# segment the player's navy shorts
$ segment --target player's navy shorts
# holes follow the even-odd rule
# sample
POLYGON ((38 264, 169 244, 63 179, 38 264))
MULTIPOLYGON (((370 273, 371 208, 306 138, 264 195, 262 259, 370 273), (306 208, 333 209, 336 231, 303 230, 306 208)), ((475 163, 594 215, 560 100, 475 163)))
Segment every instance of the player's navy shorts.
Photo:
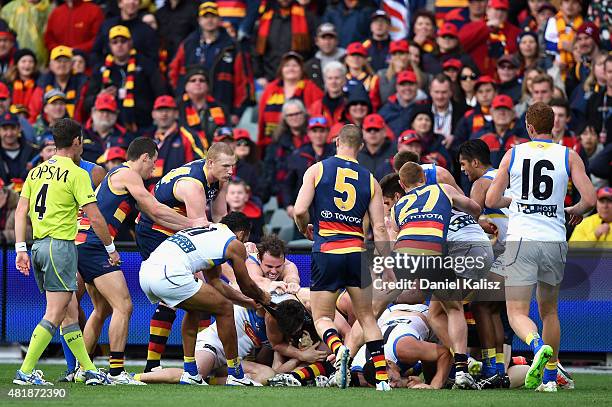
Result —
POLYGON ((334 292, 346 287, 355 287, 366 288, 372 283, 371 275, 366 267, 362 273, 362 259, 363 253, 359 252, 344 254, 336 254, 317 252, 313 252, 311 266, 311 291, 325 291, 334 292))
POLYGON ((92 284, 95 278, 99 277, 112 272, 121 270, 120 265, 111 265, 109 262, 109 256, 105 248, 101 242, 85 242, 77 246, 78 254, 78 270, 85 282, 89 284, 92 284))
POLYGON ((136 241, 138 249, 141 255, 143 261, 148 259, 152 252, 168 237, 162 233, 152 229, 147 226, 143 226, 138 223, 135 228, 136 236, 136 241))

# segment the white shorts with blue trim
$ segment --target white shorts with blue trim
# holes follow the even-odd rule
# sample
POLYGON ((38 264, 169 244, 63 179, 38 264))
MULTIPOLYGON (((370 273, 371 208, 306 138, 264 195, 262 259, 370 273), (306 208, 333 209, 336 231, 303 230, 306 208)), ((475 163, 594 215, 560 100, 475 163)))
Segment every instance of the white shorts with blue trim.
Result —
POLYGON ((177 269, 171 265, 154 263, 148 260, 142 262, 139 277, 141 288, 151 302, 156 303, 162 302, 169 306, 174 307, 195 295, 199 290, 203 283, 202 281, 196 279, 190 271, 177 269))

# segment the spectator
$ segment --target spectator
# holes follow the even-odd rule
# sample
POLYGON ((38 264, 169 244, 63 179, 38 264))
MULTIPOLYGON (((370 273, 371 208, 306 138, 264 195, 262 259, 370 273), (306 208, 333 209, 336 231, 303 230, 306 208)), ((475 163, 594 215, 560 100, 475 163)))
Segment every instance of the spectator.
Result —
POLYGON ((16 191, 20 192, 24 181, 30 168, 27 165, 38 153, 34 146, 27 141, 21 135, 21 130, 18 117, 10 112, 5 112, 0 118, 0 177, 4 180, 5 184, 11 183, 16 191))
POLYGON ((400 72, 411 69, 416 73, 415 67, 411 64, 410 55, 410 50, 408 41, 404 40, 400 40, 396 41, 392 41, 389 46, 390 60, 387 68, 376 72, 379 79, 379 98, 383 104, 395 93, 396 85, 396 75, 400 72))
POLYGON ((468 7, 464 7, 456 8, 448 12, 445 17, 445 20, 455 25, 459 30, 465 25, 471 22, 478 22, 484 19, 487 4, 487 0, 468 0, 468 7))
POLYGON ((384 119, 387 124, 395 135, 401 134, 402 132, 410 127, 409 119, 416 104, 424 103, 427 99, 427 95, 418 88, 416 74, 412 71, 401 71, 397 76, 396 94, 388 98, 387 103, 380 109, 379 113, 384 119))
POLYGON ((260 148, 265 148, 271 141, 271 137, 278 125, 281 118, 280 114, 282 105, 289 99, 298 99, 302 101, 304 105, 309 106, 316 101, 323 97, 323 92, 311 81, 304 78, 303 60, 299 53, 289 52, 283 56, 278 67, 277 79, 269 83, 266 87, 259 101, 259 109, 258 138, 257 143, 260 148))
POLYGON ((219 26, 220 20, 216 3, 208 1, 201 4, 199 9, 198 28, 187 37, 180 45, 175 57, 170 66, 170 77, 172 86, 183 90, 184 84, 179 82, 179 76, 184 75, 186 71, 186 66, 198 65, 207 72, 207 77, 211 79, 208 83, 209 87, 209 92, 229 116, 231 123, 236 125, 244 110, 253 101, 252 90, 252 81, 247 68, 249 64, 244 53, 240 50, 237 43, 227 34, 226 30, 219 26))
POLYGON ((40 152, 27 164, 29 168, 33 168, 41 163, 46 161, 50 159, 55 154, 57 150, 55 144, 52 132, 48 131, 42 136, 39 144, 40 152))
POLYGON ((49 133, 52 126, 60 119, 67 117, 66 100, 66 95, 62 92, 56 89, 52 89, 44 94, 44 105, 42 113, 39 116, 33 126, 35 133, 34 143, 38 145, 42 145, 42 138, 44 134, 49 133))
POLYGON ((292 152, 307 142, 306 134, 307 132, 307 117, 306 110, 303 103, 297 99, 291 99, 283 104, 281 114, 281 122, 275 130, 272 142, 265 150, 264 169, 264 181, 267 189, 270 195, 277 196, 279 207, 285 207, 291 203, 283 199, 281 187, 287 176, 288 170, 288 161, 292 152))
POLYGON ((597 192, 597 196, 596 213, 586 218, 579 224, 575 227, 569 242, 612 242, 612 234, 611 230, 612 220, 612 187, 602 187, 597 192))
MULTIPOLYGON (((0 116, 4 115, 5 113, 9 112, 18 114, 12 111, 14 110, 17 112, 17 106, 11 104, 11 94, 9 88, 2 82, 0 82, 0 116)), ((33 142, 34 138, 34 131, 31 125, 27 119, 21 114, 19 113, 18 118, 22 132, 22 133, 29 142, 33 142)))
MULTIPOLYGON (((554 5, 550 3, 545 1, 542 5, 539 6, 538 11, 536 16, 538 27, 537 31, 538 43, 541 49, 547 50, 546 46, 545 33, 547 24, 549 20, 558 14, 557 9, 554 5)), ((554 62, 554 55, 547 53, 546 52, 547 58, 554 62)))
POLYGON ((589 75, 580 86, 578 86, 570 96, 571 115, 572 119, 570 126, 575 132, 585 126, 586 120, 588 100, 593 94, 603 89, 606 85, 605 61, 607 57, 606 53, 601 52, 592 60, 592 68, 589 75))
POLYGON ((444 139, 441 143, 450 151, 452 146, 458 148, 454 143, 454 134, 457 128, 458 123, 465 114, 465 110, 463 106, 451 100, 452 94, 452 85, 450 79, 442 74, 438 74, 431 82, 429 92, 432 100, 433 126, 433 133, 442 135, 444 139))
POLYGON ((361 84, 369 94, 373 110, 377 111, 381 103, 379 96, 378 86, 378 78, 373 72, 367 61, 367 51, 361 42, 353 42, 347 47, 345 61, 347 68, 347 90, 356 84, 361 84))
POLYGON ((356 41, 361 42, 365 41, 369 34, 368 30, 370 17, 374 10, 364 5, 365 1, 361 0, 340 0, 336 4, 328 5, 323 16, 323 21, 332 23, 339 32, 339 38, 340 46, 345 47, 349 44, 356 41))
POLYGON ((488 6, 486 10, 486 19, 481 21, 471 22, 463 26, 459 33, 460 42, 464 49, 471 57, 476 64, 481 74, 491 76, 495 74, 496 63, 499 58, 507 53, 511 54, 516 52, 516 41, 513 40, 519 35, 520 31, 517 27, 507 21, 509 4, 509 0, 489 0, 488 6))
POLYGON ((327 64, 323 72, 324 80, 324 94, 323 98, 314 102, 309 106, 308 111, 310 116, 322 116, 326 118, 328 124, 332 126, 341 120, 342 114, 345 108, 346 102, 346 98, 344 92, 344 87, 346 83, 346 79, 347 71, 345 65, 339 62, 334 61, 327 64))
POLYGON ((120 147, 126 150, 135 136, 117 123, 118 117, 118 108, 116 99, 113 95, 106 93, 101 93, 97 97, 91 112, 91 116, 84 126, 84 150, 82 155, 83 159, 94 162, 100 159, 104 162, 103 153, 108 149, 112 147, 120 147))
POLYGON ((612 185, 612 143, 608 143, 610 144, 605 145, 601 152, 596 155, 589 160, 589 169, 592 175, 606 180, 607 185, 612 185))
POLYGON ((519 63, 512 55, 505 55, 498 59, 497 64, 498 93, 501 94, 509 95, 515 104, 520 101, 522 94, 522 87, 519 81, 519 63))
POLYGON ((423 53, 419 45, 413 42, 409 43, 409 55, 410 67, 408 68, 413 70, 417 76, 417 80, 420 88, 426 88, 428 85, 429 75, 424 72, 424 70, 421 57, 423 53))
MULTIPOLYGON (((531 103, 541 102, 547 104, 549 104, 553 98, 555 89, 552 77, 547 74, 541 74, 534 77, 531 81, 531 95, 532 99, 531 103)), ((527 137, 527 131, 525 127, 525 121, 526 111, 520 118, 517 124, 517 130, 520 130, 523 136, 527 137)), ((565 98, 562 94, 561 98, 565 98)))
POLYGON ((47 49, 51 50, 61 45, 82 50, 86 53, 91 52, 96 37, 104 20, 104 14, 100 6, 94 2, 81 0, 67 0, 62 4, 56 6, 50 14, 48 19, 44 37, 45 44, 47 49))
POLYGON ((250 38, 254 26, 259 15, 259 9, 261 0, 236 0, 232 1, 221 1, 219 5, 219 14, 222 19, 223 26, 229 31, 236 32, 232 36, 236 38, 240 41, 250 38))
POLYGON ((496 83, 494 79, 488 76, 481 76, 476 82, 474 86, 476 94, 477 106, 473 109, 468 111, 459 122, 455 134, 454 145, 460 145, 465 141, 469 139, 472 134, 477 132, 491 121, 490 108, 492 101, 496 94, 496 83))
POLYGON ((161 39, 164 43, 167 50, 169 60, 173 59, 180 44, 187 36, 198 28, 197 20, 198 12, 198 3, 188 0, 166 0, 161 8, 158 9, 155 15, 159 25, 158 29, 161 39))
POLYGON ((575 62, 568 71, 565 83, 565 89, 570 96, 576 87, 580 86, 590 73, 592 64, 595 58, 599 53, 600 40, 598 27, 593 22, 584 22, 578 29, 573 47, 573 53, 575 62))
POLYGON ((423 53, 428 54, 437 51, 437 48, 435 40, 436 35, 435 30, 436 26, 435 15, 431 12, 425 9, 421 9, 416 12, 413 18, 412 29, 412 41, 419 45, 423 53))
POLYGON ((28 108, 30 115, 30 121, 34 122, 38 116, 42 111, 45 93, 53 89, 57 89, 66 95, 66 108, 70 117, 77 121, 83 120, 83 108, 84 98, 88 90, 87 79, 83 74, 72 74, 72 60, 73 54, 71 48, 64 46, 58 46, 50 52, 49 72, 40 76, 37 86, 32 95, 28 108))
POLYGON ((0 73, 3 77, 8 70, 8 68, 14 64, 14 54, 17 50, 15 44, 16 36, 15 32, 10 29, 8 25, 4 20, 0 19, 0 73))
MULTIPOLYGON (((15 244, 15 212, 19 198, 19 194, 6 185, 4 181, 0 177, 0 245, 15 244)), ((32 241, 32 230, 31 223, 28 219, 26 229, 26 241, 32 241)))
POLYGON ((250 190, 247 184, 242 180, 232 180, 229 183, 226 195, 226 199, 228 207, 231 212, 235 211, 244 213, 250 220, 252 225, 250 233, 249 241, 255 243, 259 243, 263 235, 264 218, 262 208, 253 201, 249 199, 250 190))
POLYGON ((462 50, 459 40, 457 27, 450 23, 445 23, 438 31, 436 38, 437 51, 432 53, 426 53, 423 57, 423 65, 426 72, 434 74, 442 72, 444 63, 452 59, 456 59, 460 61, 463 66, 468 65, 474 68, 475 64, 471 57, 462 50))
POLYGON ((463 66, 463 65, 459 59, 452 58, 443 63, 442 68, 442 73, 450 79, 451 83, 451 93, 454 93, 455 86, 454 85, 458 83, 459 73, 463 66))
POLYGON ((348 95, 346 105, 341 117, 341 120, 331 127, 327 142, 332 143, 344 125, 349 124, 353 124, 361 128, 365 117, 373 112, 371 102, 367 92, 361 83, 350 88, 348 95))
POLYGON ((587 18, 596 24, 600 31, 600 37, 608 40, 607 45, 604 41, 604 49, 610 52, 612 45, 610 42, 612 26, 612 14, 610 11, 610 3, 602 0, 592 0, 588 8, 587 18))
POLYGON ((606 80, 606 87, 595 93, 589 99, 587 105, 587 123, 591 124, 599 131, 599 139, 602 144, 606 145, 612 141, 612 58, 611 54, 606 59, 604 65, 604 69, 606 80))
POLYGON ((521 117, 525 113, 527 109, 533 102, 532 95, 532 91, 533 79, 541 75, 545 74, 544 69, 536 67, 534 68, 529 68, 524 72, 521 88, 522 93, 520 103, 515 105, 515 110, 517 117, 521 117))
POLYGON ((422 163, 434 163, 452 171, 452 160, 447 148, 443 145, 444 137, 433 132, 433 114, 429 105, 420 105, 414 109, 410 118, 409 117, 410 128, 414 130, 419 139, 423 149, 422 154, 422 163))
POLYGON ((37 62, 36 55, 30 50, 26 48, 22 48, 15 53, 14 58, 15 63, 9 69, 5 75, 12 94, 12 102, 19 105, 28 106, 36 88, 36 82, 40 73, 37 68, 37 62))
POLYGON ((318 49, 314 57, 309 60, 305 63, 305 75, 322 89, 324 85, 324 80, 323 73, 327 64, 331 62, 339 62, 345 55, 345 48, 338 48, 338 40, 336 30, 332 23, 322 23, 317 30, 317 35, 315 39, 315 44, 318 49))
MULTIPOLYGON (((415 154, 420 158, 423 153, 423 146, 420 138, 415 130, 409 129, 402 133, 398 139, 398 153, 407 152, 411 152, 415 154)), ((393 171, 391 166, 391 171, 387 171, 386 173, 390 173, 393 171)))
POLYGON ((293 205, 297 198, 298 193, 302 185, 303 178, 306 171, 310 166, 334 155, 335 153, 335 146, 327 141, 330 128, 327 119, 321 116, 318 116, 309 118, 307 136, 309 141, 301 146, 292 153, 288 160, 287 176, 281 188, 284 196, 283 200, 290 203, 286 208, 288 216, 293 218, 293 205))
POLYGON ((374 72, 386 69, 388 65, 389 53, 389 48, 391 40, 389 32, 391 25, 391 21, 389 15, 383 10, 377 10, 370 16, 370 29, 371 35, 363 44, 368 53, 368 61, 374 72))
POLYGON ((250 188, 252 196, 261 202, 265 202, 269 199, 265 194, 263 183, 260 181, 263 173, 263 166, 261 161, 258 157, 257 147, 251 138, 247 130, 240 128, 234 128, 233 133, 234 141, 233 146, 237 161, 235 168, 235 177, 244 180, 250 188))
POLYGON ((105 161, 104 164, 104 168, 109 172, 118 166, 123 164, 126 160, 126 152, 123 148, 119 147, 111 147, 105 152, 104 157, 105 161))
POLYGON ((73 56, 72 61, 73 65, 72 70, 73 74, 83 74, 87 76, 91 76, 91 68, 88 61, 88 57, 86 53, 79 49, 73 49, 73 56))
POLYGON ((20 47, 26 48, 33 50, 42 65, 46 65, 48 58, 48 52, 44 42, 44 29, 47 24, 47 20, 52 8, 49 0, 14 0, 3 6, 0 16, 7 22, 9 26, 16 34, 20 47))
POLYGON ((266 3, 266 9, 260 19, 255 44, 254 61, 254 73, 260 87, 264 87, 277 76, 278 68, 283 62, 285 55, 291 51, 309 59, 312 47, 311 38, 313 38, 316 25, 314 18, 303 6, 293 0, 277 0, 266 3))
POLYGON ((366 168, 373 174, 376 173, 377 168, 384 165, 385 161, 388 161, 397 152, 395 143, 387 137, 385 128, 386 126, 383 117, 378 114, 371 114, 366 116, 363 122, 363 139, 364 145, 357 157, 359 163, 366 168))
POLYGON ((523 8, 523 9, 519 14, 517 20, 519 24, 519 28, 525 32, 530 32, 534 33, 538 31, 538 18, 537 18, 540 7, 545 0, 527 0, 527 8, 523 8))
POLYGON ((153 107, 152 116, 154 125, 153 138, 157 143, 159 151, 152 177, 146 184, 154 185, 157 181, 171 170, 196 159, 204 158, 205 154, 205 150, 198 137, 189 132, 185 127, 179 126, 178 121, 179 114, 175 100, 170 95, 163 95, 156 98, 153 107))
POLYGON ((472 67, 465 66, 460 69, 459 75, 459 88, 458 97, 454 99, 460 104, 464 105, 465 109, 473 108, 477 105, 477 101, 475 93, 475 84, 478 77, 476 73, 472 67))
POLYGON ((560 67, 562 74, 562 78, 565 80, 568 69, 574 64, 573 51, 573 46, 577 30, 582 24, 584 20, 581 15, 582 9, 581 0, 561 0, 560 11, 556 16, 550 18, 546 24, 545 33, 546 52, 553 56, 560 67))
POLYGON ((481 139, 488 145, 491 152, 491 163, 494 168, 498 168, 501 161, 506 152, 515 145, 528 141, 530 139, 522 137, 515 127, 515 119, 514 104, 509 96, 500 94, 494 98, 491 106, 492 122, 488 124, 470 137, 470 139, 481 139))
POLYGON ((553 77, 555 85, 565 88, 565 85, 561 78, 561 73, 557 64, 554 64, 551 59, 541 53, 537 35, 535 32, 528 31, 520 34, 517 40, 518 53, 517 54, 518 61, 520 68, 519 73, 519 77, 522 77, 529 70, 537 68, 541 68, 546 73, 553 77))
POLYGON ((217 128, 226 125, 226 116, 222 108, 209 92, 209 78, 206 70, 196 65, 187 68, 185 79, 185 92, 179 104, 179 123, 198 136, 201 144, 206 150, 212 142, 213 137, 217 128))
MULTIPOLYGON (((598 140, 599 136, 595 128, 591 125, 583 125, 583 128, 578 132, 581 145, 581 151, 584 151, 588 161, 588 167, 590 171, 592 168, 593 159, 599 155, 603 151, 604 147, 598 140)), ((597 176, 593 174, 590 174, 591 181, 596 188, 602 187, 608 185, 606 179, 597 176)))
MULTIPOLYGON (((108 32, 110 44, 110 54, 106 56, 103 65, 97 68, 92 76, 87 94, 85 105, 86 109, 94 104, 96 96, 101 93, 107 93, 113 95, 119 103, 119 120, 129 131, 134 132, 148 128, 152 124, 151 113, 153 102, 156 97, 164 93, 163 81, 156 65, 144 55, 139 53, 134 49, 130 30, 125 26, 118 25, 111 28, 108 32)), ((121 0, 120 5, 125 2, 134 0, 121 0)))

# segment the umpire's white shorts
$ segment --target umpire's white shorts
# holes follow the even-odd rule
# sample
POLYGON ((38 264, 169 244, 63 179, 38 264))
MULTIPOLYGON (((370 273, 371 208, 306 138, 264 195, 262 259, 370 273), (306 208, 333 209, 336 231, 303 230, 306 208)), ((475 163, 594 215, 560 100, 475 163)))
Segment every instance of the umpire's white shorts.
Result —
POLYGON ((542 242, 523 239, 516 241, 507 241, 504 256, 504 266, 505 286, 523 286, 534 285, 541 282, 554 286, 559 285, 563 279, 568 247, 567 242, 542 242))
POLYGON ((144 261, 141 266, 139 277, 141 288, 151 302, 156 303, 162 302, 169 306, 173 307, 190 298, 198 292, 203 283, 199 280, 196 280, 194 275, 187 270, 173 268, 171 265, 152 263, 148 261, 144 261))

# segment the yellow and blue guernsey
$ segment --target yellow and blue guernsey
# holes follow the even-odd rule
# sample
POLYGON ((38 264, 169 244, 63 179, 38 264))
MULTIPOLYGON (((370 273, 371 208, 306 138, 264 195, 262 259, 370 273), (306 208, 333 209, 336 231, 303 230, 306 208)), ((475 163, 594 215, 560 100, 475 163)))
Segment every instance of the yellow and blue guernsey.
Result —
MULTIPOLYGON (((499 217, 504 218, 508 218, 509 212, 508 208, 489 208, 485 206, 482 213, 492 218, 499 217)), ((482 176, 482 178, 487 179, 493 181, 498 171, 497 169, 493 168, 489 168, 482 176)))
POLYGON ((400 229, 394 248, 395 251, 415 255, 441 255, 445 252, 444 247, 447 236, 449 222, 451 218, 452 200, 440 184, 420 186, 410 191, 395 204, 391 211, 391 215, 400 229))
POLYGON ((365 251, 364 242, 363 219, 367 211, 374 192, 374 184, 375 180, 372 174, 355 160, 341 156, 335 156, 324 160, 316 165, 320 166, 318 176, 315 182, 315 195, 312 207, 313 214, 312 221, 314 228, 314 243, 312 251, 326 253, 341 254, 365 251))

